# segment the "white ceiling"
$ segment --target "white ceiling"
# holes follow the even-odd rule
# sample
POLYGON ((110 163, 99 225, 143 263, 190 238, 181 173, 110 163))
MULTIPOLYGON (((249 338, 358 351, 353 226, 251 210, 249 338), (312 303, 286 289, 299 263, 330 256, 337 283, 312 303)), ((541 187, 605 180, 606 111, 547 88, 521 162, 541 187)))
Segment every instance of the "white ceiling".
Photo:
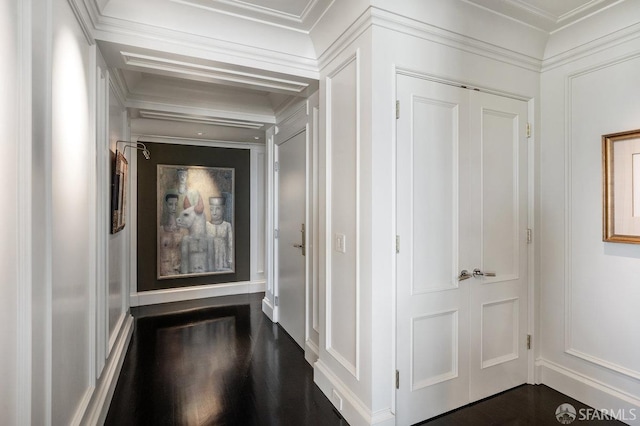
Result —
MULTIPOLYGON (((263 142, 265 129, 273 123, 275 113, 294 99, 308 96, 319 88, 316 80, 163 52, 100 41, 100 49, 106 61, 121 84, 123 95, 132 114, 132 128, 135 132, 165 134, 172 136, 196 137, 254 142, 258 138, 263 142)), ((334 1, 353 1, 344 0, 86 0, 94 1, 101 14, 115 13, 119 19, 136 21, 159 28, 170 24, 192 22, 196 15, 206 24, 210 22, 250 25, 258 21, 275 30, 285 29, 297 37, 308 37, 310 31, 334 1), (169 21, 156 21, 156 17, 167 16, 174 18, 169 21)), ((550 34, 622 0, 459 0, 534 27, 550 34)), ((372 3, 384 8, 387 2, 408 0, 380 0, 372 3)))

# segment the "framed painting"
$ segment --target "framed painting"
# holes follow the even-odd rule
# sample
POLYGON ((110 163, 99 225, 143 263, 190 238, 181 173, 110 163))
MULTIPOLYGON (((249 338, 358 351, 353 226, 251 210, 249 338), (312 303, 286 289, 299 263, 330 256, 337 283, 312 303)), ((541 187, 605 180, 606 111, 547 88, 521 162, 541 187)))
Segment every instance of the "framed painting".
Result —
POLYGON ((640 129, 618 133, 602 135, 603 165, 603 241, 640 244, 640 129))
POLYGON ((116 151, 113 164, 111 200, 111 233, 114 234, 125 228, 126 196, 126 188, 128 169, 128 163, 122 152, 116 151))
POLYGON ((216 274, 235 273, 234 191, 235 170, 230 168, 172 165, 164 165, 158 164, 157 172, 157 279, 164 279, 216 274))

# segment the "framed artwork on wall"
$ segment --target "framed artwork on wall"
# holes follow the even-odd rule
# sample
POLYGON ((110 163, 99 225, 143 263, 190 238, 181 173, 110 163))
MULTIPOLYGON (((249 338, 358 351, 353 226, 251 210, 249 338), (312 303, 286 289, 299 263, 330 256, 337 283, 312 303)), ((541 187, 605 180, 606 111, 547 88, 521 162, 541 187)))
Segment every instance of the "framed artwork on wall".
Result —
POLYGON ((605 135, 602 136, 603 163, 603 241, 640 244, 640 130, 629 131, 605 135))
POLYGON ((111 203, 111 233, 114 234, 125 228, 126 196, 126 188, 128 168, 128 163, 123 153, 116 150, 114 157, 112 178, 111 203))
POLYGON ((230 168, 157 164, 157 175, 157 279, 163 279, 235 273, 234 190, 235 169, 230 168))

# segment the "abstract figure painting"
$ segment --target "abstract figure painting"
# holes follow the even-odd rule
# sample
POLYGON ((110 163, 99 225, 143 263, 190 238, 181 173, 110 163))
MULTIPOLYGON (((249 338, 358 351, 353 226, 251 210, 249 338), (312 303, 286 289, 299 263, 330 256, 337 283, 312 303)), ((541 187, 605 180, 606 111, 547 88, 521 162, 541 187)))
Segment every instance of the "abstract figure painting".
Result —
POLYGON ((157 244, 158 279, 175 278, 203 275, 231 273, 235 273, 234 256, 234 211, 233 207, 234 195, 234 168, 165 165, 157 165, 157 244))

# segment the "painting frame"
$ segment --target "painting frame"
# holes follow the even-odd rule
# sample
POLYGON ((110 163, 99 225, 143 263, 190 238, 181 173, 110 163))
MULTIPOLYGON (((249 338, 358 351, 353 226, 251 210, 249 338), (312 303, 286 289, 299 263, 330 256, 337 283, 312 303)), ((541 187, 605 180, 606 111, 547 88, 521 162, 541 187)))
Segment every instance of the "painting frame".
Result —
POLYGON ((603 241, 617 243, 640 244, 640 129, 602 135, 603 202, 603 241))
POLYGON ((115 234, 124 229, 126 222, 126 207, 127 195, 128 161, 122 152, 116 150, 113 161, 113 168, 111 185, 111 233, 115 234))
POLYGON ((235 168, 165 164, 156 164, 156 279, 161 280, 236 273, 235 254, 235 168))

